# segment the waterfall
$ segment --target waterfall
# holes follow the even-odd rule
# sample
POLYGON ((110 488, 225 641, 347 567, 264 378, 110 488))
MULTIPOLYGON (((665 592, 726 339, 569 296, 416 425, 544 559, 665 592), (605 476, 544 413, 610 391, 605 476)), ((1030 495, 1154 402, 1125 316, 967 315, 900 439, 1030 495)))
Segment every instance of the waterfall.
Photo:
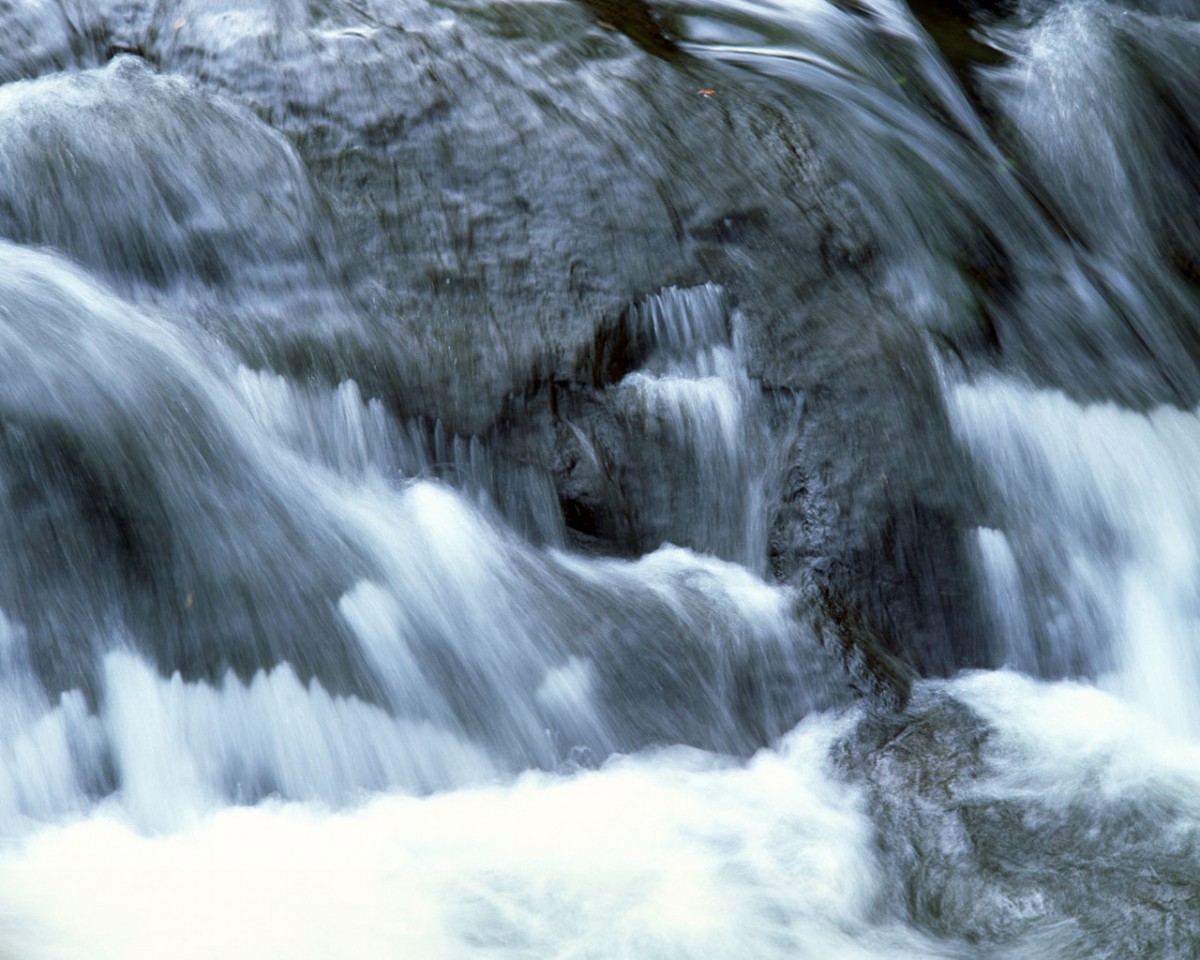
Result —
POLYGON ((1183 0, 591 0, 534 5, 471 0, 73 2, 0 8, 0 957, 16 960, 530 958, 1195 958, 1200 950, 1200 21, 1183 0))
POLYGON ((762 395, 746 373, 745 361, 737 346, 736 315, 730 317, 720 289, 710 284, 690 290, 670 289, 638 306, 636 323, 653 348, 645 368, 627 375, 619 386, 628 431, 651 439, 663 481, 654 488, 662 501, 648 507, 663 527, 692 547, 739 563, 762 574, 766 556, 766 535, 764 458, 757 432, 761 431, 762 395))
POLYGON ((952 410, 960 435, 984 465, 995 488, 1003 530, 982 530, 979 542, 987 581, 1013 647, 1008 653, 1010 665, 1037 675, 1107 677, 1106 683, 1177 732, 1200 733, 1195 691, 1200 688, 1199 590, 1200 515, 1193 491, 1200 476, 1200 423, 1195 412, 1162 407, 1143 414, 1107 405, 1082 406, 1063 396, 1000 380, 953 388, 952 410))

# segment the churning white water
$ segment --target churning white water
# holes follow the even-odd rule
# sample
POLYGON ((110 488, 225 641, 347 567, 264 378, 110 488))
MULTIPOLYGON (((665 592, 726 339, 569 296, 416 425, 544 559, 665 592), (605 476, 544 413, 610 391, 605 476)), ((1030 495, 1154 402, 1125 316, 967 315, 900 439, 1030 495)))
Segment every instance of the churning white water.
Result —
MULTIPOLYGON (((78 64, 0 36, 0 896, 0 960, 870 960, 1081 960, 1200 956, 1200 412, 1159 402, 1195 379, 1198 35, 1194 11, 1176 0, 984 3, 959 25, 996 58, 959 76, 931 38, 937 5, 896 0, 694 0, 640 4, 260 3, 249 14, 212 0, 174 0, 140 13, 130 4, 0 4, 0 25, 54 23, 78 64), (992 620, 997 670, 916 682, 908 706, 893 710, 852 692, 837 639, 904 651, 921 640, 805 594, 812 570, 852 580, 864 553, 895 551, 890 576, 931 577, 916 537, 926 519, 969 536, 976 568, 961 575, 992 620), (687 123, 725 124, 779 155, 770 205, 753 189, 712 198, 690 158, 638 153, 687 123), (926 392, 917 373, 892 380, 948 431, 911 439, 851 422, 870 403, 892 401, 864 377, 840 393, 828 381, 876 359, 912 374, 907 343, 934 343, 972 374, 926 392), (617 82, 658 110, 635 56, 707 113, 588 125, 617 82), (486 298, 524 295, 547 354, 524 355, 486 298), (942 499, 931 435, 961 444, 970 497, 942 499), (742 343, 746 329, 840 355, 779 365, 742 343), (871 444, 913 453, 912 483, 857 475, 871 444), (578 251, 560 235, 626 192, 643 213, 606 221, 578 251), (490 179, 453 137, 501 129, 490 179), (1143 404, 1076 401, 1016 371, 1143 404), (564 174, 504 165, 562 145, 564 174), (410 84, 388 66, 428 48, 433 65, 410 84), (335 219, 378 272, 336 253, 335 219), (661 238, 672 237, 662 270, 630 270, 661 238), (804 431, 820 406, 838 406, 831 437, 804 431), (384 194, 430 196, 411 223, 384 194), (551 337, 595 309, 585 341, 551 337), (795 531, 772 527, 786 482, 795 531), (557 47, 557 23, 578 32, 576 47, 557 47), (676 195, 653 177, 695 177, 676 195)), ((847 592, 868 601, 892 585, 872 582, 847 592)), ((910 597, 937 606, 940 584, 910 597)))
MULTIPOLYGON (((795 958, 976 957, 978 947, 923 935, 898 921, 890 887, 875 861, 875 826, 865 813, 863 795, 830 771, 829 748, 858 718, 809 719, 780 743, 745 763, 680 748, 612 760, 599 770, 567 775, 525 774, 514 781, 428 796, 372 795, 350 809, 272 801, 253 807, 200 807, 166 834, 140 830, 127 803, 116 798, 88 815, 45 828, 0 853, 0 952, 25 960, 84 957, 106 960, 267 956, 303 960, 332 957, 515 958, 795 958)), ((1200 751, 1150 728, 1122 703, 1095 689, 1066 683, 1047 685, 1004 673, 969 676, 944 687, 995 726, 987 776, 976 793, 997 803, 1023 803, 1036 796, 1045 817, 1077 808, 1098 815, 1118 803, 1183 805, 1184 819, 1162 822, 1163 831, 1195 836, 1200 820, 1200 751)), ((1006 957, 1077 957, 1070 925, 1055 917, 1050 889, 1033 885, 1017 901, 993 906, 1031 923, 1046 919, 1048 932, 1000 953, 1006 957)))
POLYGON ((860 865, 871 838, 851 792, 822 776, 821 765, 834 725, 823 722, 790 738, 786 747, 743 766, 684 750, 613 762, 603 770, 567 778, 528 774, 512 784, 427 797, 375 797, 351 812, 277 803, 214 812, 166 836, 141 836, 116 808, 40 834, 0 865, 1 920, 16 914, 29 926, 0 943, 15 955, 29 958, 84 955, 100 958, 269 956, 290 958, 527 956, 668 957, 819 956, 852 944, 874 881, 860 865))
POLYGON ((1194 494, 1200 481, 1200 415, 1164 407, 1143 414, 1104 404, 1081 405, 1060 394, 997 378, 952 389, 950 409, 957 430, 987 471, 1002 508, 1005 528, 979 531, 981 560, 1009 649, 1005 656, 1017 669, 1054 674, 1105 674, 1106 682, 1175 731, 1200 734, 1200 532, 1200 507, 1194 494))

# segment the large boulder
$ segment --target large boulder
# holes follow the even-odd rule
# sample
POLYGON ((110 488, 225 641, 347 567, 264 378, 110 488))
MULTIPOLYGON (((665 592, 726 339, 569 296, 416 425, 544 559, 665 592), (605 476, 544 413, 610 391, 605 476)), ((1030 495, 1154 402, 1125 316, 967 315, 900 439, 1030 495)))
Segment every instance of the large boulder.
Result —
MULTIPOLYGON (((75 13, 79 66, 131 51, 147 62, 12 86, 14 101, 38 97, 38 133, 19 109, 5 133, 14 162, 42 177, 38 190, 9 204, 7 233, 17 239, 56 245, 101 271, 133 297, 152 297, 215 330, 252 365, 333 382, 350 379, 393 410, 456 437, 478 437, 492 452, 553 482, 576 547, 639 554, 666 540, 722 553, 728 537, 705 537, 689 501, 696 458, 674 457, 630 415, 630 375, 653 375, 657 353, 630 318, 664 290, 719 286, 728 305, 728 344, 760 398, 744 423, 762 470, 764 533, 750 565, 802 588, 806 611, 867 682, 902 696, 913 671, 941 673, 987 660, 988 639, 971 601, 967 531, 976 497, 949 433, 924 321, 901 308, 889 287, 881 234, 845 161, 813 132, 808 103, 787 86, 674 39, 673 26, 646 4, 419 2, 231 5, 220 0, 174 0, 154 6, 86 3, 75 13), (124 190, 144 199, 144 223, 126 202, 106 199, 124 190), (84 216, 80 231, 64 225, 74 209, 84 216), (78 153, 84 177, 66 162, 78 153)), ((987 340, 965 280, 960 321, 952 334, 967 345, 987 340)), ((30 73, 59 66, 50 56, 24 67, 30 73)))
POLYGON ((208 94, 184 78, 157 73, 141 58, 120 54, 107 67, 8 84, 0 97, 0 234, 13 241, 59 249, 124 289, 186 287, 211 290, 213 297, 282 291, 328 283, 322 274, 332 240, 329 219, 290 143, 244 108, 208 94))
MULTIPOLYGON (((881 913, 948 941, 969 944, 969 953, 1023 954, 1031 948, 1042 956, 1193 956, 1200 945, 1200 924, 1192 907, 1200 890, 1196 856, 1195 806, 1182 786, 1188 777, 1139 758, 1132 763, 1126 751, 1137 749, 1127 732, 1110 741, 1096 727, 1041 727, 1061 745, 1079 738, 1072 755, 1049 759, 1037 733, 1020 729, 1010 715, 1004 724, 992 723, 951 691, 929 686, 919 690, 904 713, 868 713, 832 751, 837 772, 864 790, 866 809, 876 826, 876 849, 883 875, 878 908, 881 913)), ((989 685, 1005 694, 1007 713, 1019 701, 1046 723, 1025 682, 1002 677, 989 685)), ((1078 710, 1097 694, 1060 688, 1055 694, 1078 710)))

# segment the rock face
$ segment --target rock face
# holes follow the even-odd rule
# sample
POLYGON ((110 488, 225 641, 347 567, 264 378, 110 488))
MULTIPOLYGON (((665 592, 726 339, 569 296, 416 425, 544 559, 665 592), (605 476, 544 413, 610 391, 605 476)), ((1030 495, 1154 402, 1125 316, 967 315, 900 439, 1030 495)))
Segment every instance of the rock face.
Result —
MULTIPOLYGON (((651 8, 640 4, 419 2, 226 4, 215 0, 179 0, 162 4, 82 3, 45 20, 36 41, 0 50, 5 78, 33 77, 71 66, 90 70, 8 88, 0 96, 5 150, 0 175, 0 231, 12 239, 55 246, 103 273, 131 296, 169 304, 175 316, 216 333, 249 364, 335 383, 350 378, 393 411, 459 437, 476 437, 494 456, 553 483, 573 545, 595 551, 637 555, 666 541, 716 550, 684 508, 694 463, 672 470, 655 438, 630 425, 625 379, 658 361, 631 317, 663 290, 717 285, 727 306, 727 339, 759 397, 745 430, 757 430, 764 534, 751 564, 803 589, 807 613, 869 686, 903 698, 910 676, 988 663, 987 633, 974 608, 966 537, 977 497, 949 432, 926 329, 899 308, 885 281, 877 235, 845 166, 810 133, 805 103, 757 74, 688 50, 651 8), (144 222, 119 223, 102 198, 119 190, 136 195, 144 222), (36 206, 52 196, 62 207, 53 217, 36 206), (28 176, 40 177, 35 194, 21 193, 28 176), (661 490, 681 491, 664 507, 661 490)), ((987 341, 986 326, 973 305, 948 337, 964 350, 987 341)))
POLYGON ((60 73, 32 82, 11 84, 0 101, 0 233, 16 242, 61 249, 124 290, 190 287, 216 298, 265 292, 278 296, 288 290, 328 283, 320 269, 330 258, 330 221, 291 145, 245 109, 204 94, 185 79, 157 73, 141 58, 120 54, 106 68, 78 73, 60 73))
POLYGON ((1189 801, 1167 786, 1144 782, 1124 788, 1109 780, 1111 758, 1097 757, 1086 783, 1057 782, 1055 790, 1038 792, 1027 760, 971 708, 943 691, 925 688, 902 714, 870 714, 834 750, 835 763, 846 778, 865 786, 868 809, 877 827, 878 852, 887 875, 879 908, 938 937, 964 938, 977 951, 983 946, 1003 952, 1006 945, 1039 943, 1047 955, 1113 957, 1140 955, 1190 956, 1200 943, 1194 903, 1200 887, 1189 801))

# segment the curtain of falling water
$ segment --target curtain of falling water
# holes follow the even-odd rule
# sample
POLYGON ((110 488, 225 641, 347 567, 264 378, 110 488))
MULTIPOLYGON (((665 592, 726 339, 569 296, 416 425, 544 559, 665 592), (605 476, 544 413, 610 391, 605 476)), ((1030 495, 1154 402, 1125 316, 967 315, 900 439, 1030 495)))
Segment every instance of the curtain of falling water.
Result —
MULTIPOLYGON (((992 326, 990 355, 942 355, 947 413, 989 503, 975 537, 981 599, 995 615, 1006 671, 920 684, 904 722, 849 705, 840 666, 797 615, 797 592, 765 581, 771 458, 764 397, 739 340, 744 316, 717 283, 659 287, 630 309, 646 360, 612 384, 616 431, 638 454, 646 488, 626 492, 652 542, 636 560, 574 553, 548 475, 434 419, 407 418, 350 376, 329 384, 267 361, 284 320, 315 325, 305 348, 393 348, 345 289, 326 207, 288 141, 235 101, 260 80, 249 55, 218 98, 130 59, 26 81, 7 59, 0 101, 0 544, 0 955, 19 957, 1001 957, 1196 956, 1200 875, 1197 443, 1197 310, 1200 30, 1187 4, 1070 2, 1003 5, 972 25, 996 58, 964 87, 904 4, 697 0, 656 6, 678 50, 752 75, 799 109, 852 184, 873 235, 882 296, 930 333, 931 351, 979 314, 992 326)), ((188 65, 210 50, 324 49, 341 9, 182 3, 161 10, 160 48, 188 65)), ((455 17, 505 17, 506 4, 370 4, 370 30, 453 31, 455 17)), ((52 32, 58 14, 33 3, 26 18, 52 32)))

